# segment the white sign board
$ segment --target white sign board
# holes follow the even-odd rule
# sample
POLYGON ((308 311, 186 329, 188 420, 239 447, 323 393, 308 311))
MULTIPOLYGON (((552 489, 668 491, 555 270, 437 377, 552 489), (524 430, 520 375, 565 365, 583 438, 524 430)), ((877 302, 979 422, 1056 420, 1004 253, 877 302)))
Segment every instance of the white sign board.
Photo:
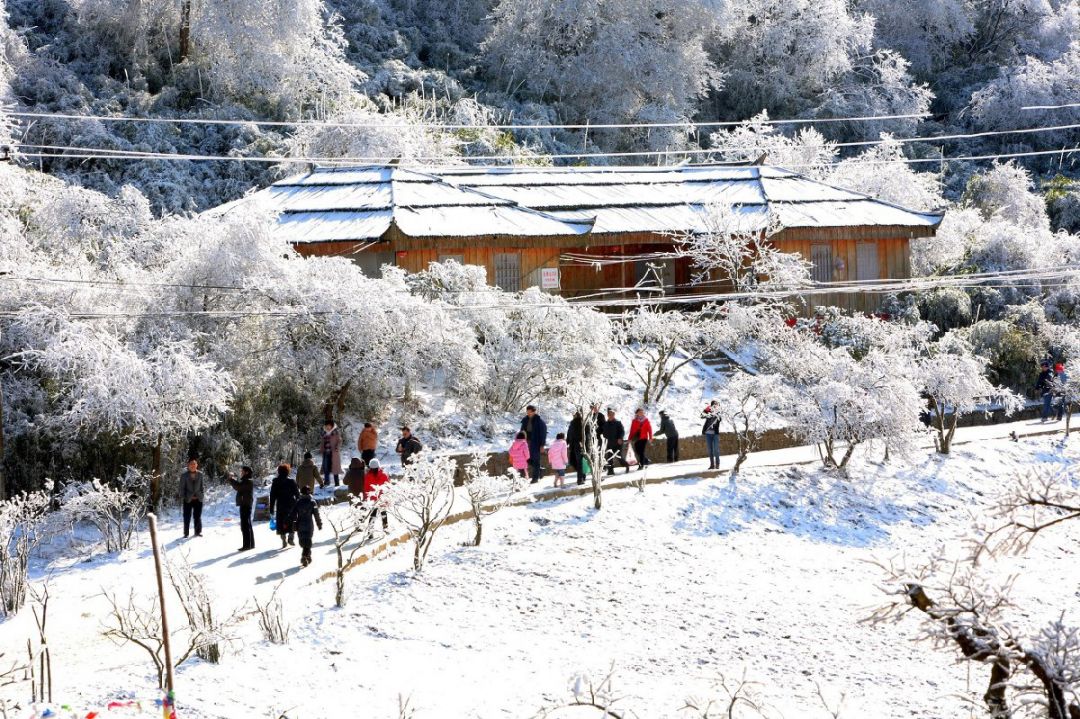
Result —
POLYGON ((559 280, 559 272, 558 268, 541 268, 541 288, 545 290, 554 289, 559 289, 560 285, 559 280))

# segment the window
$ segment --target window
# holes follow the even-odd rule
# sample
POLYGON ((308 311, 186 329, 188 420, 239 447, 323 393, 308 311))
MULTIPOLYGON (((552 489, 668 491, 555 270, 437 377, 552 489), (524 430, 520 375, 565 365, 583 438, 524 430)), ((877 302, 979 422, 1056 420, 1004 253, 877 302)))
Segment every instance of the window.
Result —
POLYGON ((833 259, 832 246, 828 244, 815 244, 811 246, 812 280, 816 282, 829 282, 833 281, 833 259))
POLYGON ((657 288, 662 285, 669 290, 674 283, 674 265, 672 260, 653 260, 649 261, 637 261, 633 264, 635 268, 634 279, 634 286, 657 288))
POLYGON ((495 285, 508 292, 518 292, 521 288, 520 255, 516 253, 498 253, 494 255, 495 285))
POLYGON ((865 242, 857 244, 857 280, 875 280, 880 279, 879 274, 878 247, 876 243, 872 242, 865 242))

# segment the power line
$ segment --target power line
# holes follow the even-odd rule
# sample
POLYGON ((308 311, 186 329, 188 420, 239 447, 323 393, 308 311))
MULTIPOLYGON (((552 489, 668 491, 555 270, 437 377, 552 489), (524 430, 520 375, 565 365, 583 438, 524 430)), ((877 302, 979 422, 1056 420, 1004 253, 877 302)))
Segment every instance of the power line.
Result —
POLYGON ((15 117, 37 119, 64 119, 82 121, 150 123, 161 124, 189 124, 243 126, 249 125, 269 127, 314 127, 380 129, 433 129, 456 130, 494 129, 503 130, 576 130, 717 127, 739 126, 750 123, 764 125, 806 124, 849 122, 863 122, 904 119, 917 119, 932 117, 932 113, 918 113, 866 116, 788 119, 784 120, 693 122, 695 121, 665 122, 557 124, 523 123, 498 124, 492 123, 470 124, 440 123, 425 124, 407 123, 357 122, 304 120, 282 121, 204 118, 177 118, 91 115, 64 113, 14 111, 6 114, 15 117))
POLYGON ((1064 103, 1066 104, 1050 105, 1039 105, 1023 106, 1019 109, 1026 111, 1035 110, 1046 110, 1063 109, 1080 107, 1080 103, 1064 103))
MULTIPOLYGON (((207 161, 252 162, 279 164, 313 164, 335 167, 345 167, 369 165, 384 165, 396 160, 400 166, 422 166, 451 159, 460 160, 463 164, 470 160, 501 161, 512 167, 515 159, 539 160, 550 159, 568 159, 588 157, 608 158, 647 155, 652 156, 680 156, 694 154, 695 150, 664 150, 641 153, 566 153, 530 156, 523 158, 500 156, 421 157, 403 160, 399 158, 326 158, 292 157, 287 158, 156 153, 139 154, 94 148, 72 148, 76 152, 44 152, 18 153, 25 158, 62 159, 74 160, 82 159, 140 161, 207 161)), ((901 158, 886 160, 864 160, 857 158, 819 163, 784 164, 785 169, 798 169, 845 166, 889 166, 897 163, 910 164, 938 164, 952 162, 975 161, 1056 155, 1068 155, 1079 151, 1080 146, 1053 150, 921 158, 901 158)))

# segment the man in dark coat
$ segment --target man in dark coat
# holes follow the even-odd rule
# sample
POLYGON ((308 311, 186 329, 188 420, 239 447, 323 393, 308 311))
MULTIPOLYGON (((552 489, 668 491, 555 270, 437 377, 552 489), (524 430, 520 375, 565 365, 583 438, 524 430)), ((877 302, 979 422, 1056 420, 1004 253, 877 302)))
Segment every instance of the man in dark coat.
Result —
POLYGON ((203 505, 205 486, 205 477, 198 469, 198 459, 192 456, 187 463, 187 471, 180 475, 180 499, 183 509, 184 537, 188 537, 192 519, 194 519, 194 531, 196 537, 201 537, 202 527, 201 515, 203 505))
POLYGON ((568 448, 568 453, 569 463, 575 467, 577 474, 577 483, 580 485, 585 483, 585 476, 582 459, 584 450, 583 441, 583 422, 580 410, 576 411, 568 426, 566 434, 566 440, 568 448))
POLYGON ((614 409, 608 408, 607 417, 602 426, 602 436, 607 441, 606 458, 607 475, 614 475, 614 463, 619 460, 626 469, 629 474, 629 466, 625 459, 625 447, 624 443, 625 431, 623 423, 616 419, 614 409))
POLYGON ((421 451, 422 445, 418 439, 412 433, 409 427, 405 426, 401 428, 401 438, 397 441, 396 451, 401 457, 401 461, 403 466, 409 462, 414 455, 421 451))
POLYGON ((255 548, 252 524, 252 509, 254 501, 254 492, 253 471, 251 467, 245 466, 241 470, 241 475, 238 481, 231 473, 227 479, 236 492, 236 503, 239 512, 243 546, 238 550, 242 552, 255 548))
POLYGON ((655 437, 665 436, 666 440, 666 447, 667 461, 670 463, 679 461, 679 433, 674 423, 665 410, 660 410, 659 415, 661 419, 659 431, 655 435, 655 437))
POLYGON ((291 469, 288 464, 281 464, 278 469, 277 474, 271 486, 269 501, 269 510, 271 514, 275 513, 276 530, 282 541, 282 548, 294 543, 294 533, 295 529, 292 524, 292 513, 296 502, 300 495, 299 489, 296 483, 290 476, 291 469))
POLYGON ((547 431, 545 422, 538 414, 535 406, 529 405, 526 409, 526 415, 521 422, 520 431, 525 432, 529 450, 530 483, 534 484, 539 482, 541 475, 541 456, 546 446, 546 437, 547 431))
POLYGON ((318 506, 311 494, 311 488, 305 487, 301 490, 301 495, 294 505, 290 519, 297 532, 302 553, 300 566, 305 567, 311 563, 311 553, 313 542, 313 536, 316 526, 321 530, 322 524, 318 506))
POLYGON ((1035 385, 1035 391, 1041 396, 1042 406, 1041 421, 1045 422, 1051 414, 1053 394, 1052 394, 1054 375, 1049 361, 1043 360, 1041 363, 1041 370, 1035 385))

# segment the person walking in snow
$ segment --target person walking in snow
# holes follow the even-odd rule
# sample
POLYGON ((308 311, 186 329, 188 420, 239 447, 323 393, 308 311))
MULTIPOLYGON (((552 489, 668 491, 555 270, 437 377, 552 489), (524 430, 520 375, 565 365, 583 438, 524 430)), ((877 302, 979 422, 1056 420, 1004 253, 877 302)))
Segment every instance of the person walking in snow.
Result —
POLYGON ((322 486, 328 486, 332 474, 335 486, 339 485, 339 478, 342 473, 340 454, 341 442, 341 435, 334 421, 327 421, 324 425, 321 442, 322 454, 322 471, 323 477, 322 486))
POLYGON ((1057 398, 1057 412, 1055 421, 1059 421, 1063 418, 1068 400, 1066 393, 1066 384, 1068 380, 1068 376, 1063 363, 1059 363, 1055 365, 1054 372, 1055 376, 1053 382, 1054 394, 1057 398))
POLYGON ((364 499, 372 503, 371 513, 368 518, 369 528, 373 526, 377 517, 381 514, 381 522, 384 533, 388 531, 388 520, 386 508, 383 504, 381 496, 383 487, 389 480, 389 476, 382 470, 378 459, 372 459, 368 464, 368 469, 364 476, 363 493, 364 499))
POLYGON ((375 457, 378 443, 378 432, 371 422, 365 422, 358 438, 358 448, 361 453, 361 458, 365 464, 375 457))
POLYGON ((653 436, 658 437, 662 436, 666 438, 666 447, 667 463, 679 462, 679 433, 674 423, 669 416, 666 410, 660 410, 659 415, 661 419, 659 431, 653 436))
POLYGON ((288 464, 283 464, 278 467, 277 474, 272 483, 269 499, 269 512, 275 516, 276 530, 282 541, 282 548, 294 544, 294 527, 292 523, 292 513, 300 494, 297 484, 290 476, 291 469, 288 464))
POLYGON ((602 436, 606 441, 606 469, 609 476, 614 475, 614 464, 617 459, 626 469, 626 473, 630 473, 629 466, 625 458, 625 447, 624 443, 625 431, 624 425, 616 418, 614 410, 610 406, 607 410, 607 418, 604 422, 601 431, 602 436))
POLYGON ((314 463, 312 454, 306 451, 301 465, 297 467, 295 475, 298 488, 302 490, 305 486, 314 492, 315 488, 322 484, 320 467, 314 463))
POLYGON ((202 537, 202 521, 201 517, 203 505, 205 488, 205 476, 198 469, 199 465, 197 457, 191 457, 188 461, 186 471, 180 475, 180 500, 182 504, 184 531, 183 536, 188 538, 192 519, 194 523, 194 532, 196 537, 202 537))
POLYGON ((533 405, 529 405, 526 409, 526 415, 521 421, 520 430, 525 433, 530 453, 528 463, 531 470, 531 476, 530 483, 536 484, 542 475, 541 459, 543 451, 546 447, 547 433, 546 424, 533 405))
POLYGON ((509 449, 509 459, 513 468, 520 476, 524 478, 528 476, 528 468, 530 456, 530 450, 525 431, 519 431, 516 436, 514 441, 509 449))
POLYGON ((290 521, 295 528, 301 549, 301 566, 306 567, 311 563, 312 559, 311 555, 313 543, 313 537, 316 527, 321 530, 322 524, 318 506, 314 499, 310 488, 304 486, 299 498, 294 505, 290 517, 290 521))
MULTIPOLYGON (((577 484, 582 485, 585 481, 585 475, 583 465, 584 450, 583 439, 583 422, 581 412, 576 410, 568 426, 565 438, 568 449, 568 463, 574 466, 577 474, 577 484)), ((549 462, 550 460, 550 449, 549 451, 549 462)))
POLYGON ((653 437, 653 433, 650 421, 647 417, 643 408, 638 408, 632 421, 628 438, 633 445, 633 449, 638 460, 640 467, 643 468, 650 463, 646 453, 647 446, 653 437))
POLYGON ((554 482, 554 487, 560 487, 564 485, 567 464, 569 459, 568 446, 565 433, 558 433, 556 439, 548 449, 548 460, 550 465, 556 476, 554 482))
POLYGON ((230 473, 227 479, 236 492, 235 502, 238 508, 242 538, 242 547, 237 551, 244 552, 255 548, 252 524, 252 509, 254 502, 254 493, 253 470, 248 466, 242 466, 239 481, 230 473))
POLYGON ((703 421, 702 433, 705 438, 710 463, 708 469, 719 469, 720 450, 719 445, 721 418, 719 411, 719 403, 716 399, 712 401, 702 412, 701 417, 703 421))
POLYGON ((363 493, 363 481, 365 469, 365 464, 360 458, 355 456, 350 459, 350 464, 344 476, 344 483, 348 489, 351 496, 356 497, 361 497, 363 493))
POLYGON ((1052 410, 1054 373, 1051 369, 1051 363, 1047 360, 1041 361, 1041 370, 1038 376, 1035 386, 1035 391, 1040 395, 1042 403, 1041 421, 1044 422, 1049 418, 1052 410))
POLYGON ((395 452, 401 456, 401 461, 403 467, 408 463, 414 455, 421 451, 422 445, 418 439, 412 434, 411 429, 406 425, 401 428, 401 438, 398 440, 395 452))

